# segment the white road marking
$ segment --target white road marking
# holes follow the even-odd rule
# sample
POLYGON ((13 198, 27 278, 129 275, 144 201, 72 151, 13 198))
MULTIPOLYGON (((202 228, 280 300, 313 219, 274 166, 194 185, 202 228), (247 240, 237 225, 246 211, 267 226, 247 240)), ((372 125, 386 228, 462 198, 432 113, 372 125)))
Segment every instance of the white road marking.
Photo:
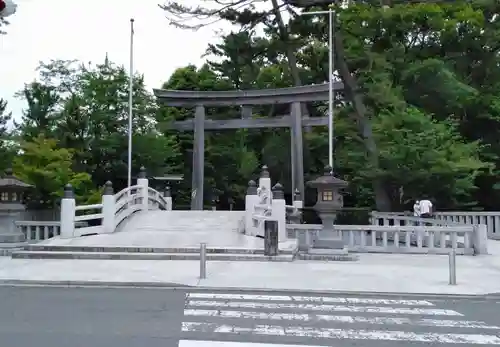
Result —
POLYGON ((321 346, 297 345, 277 344, 255 343, 240 342, 218 341, 211 341, 189 340, 179 340, 179 347, 323 347, 321 346))
POLYGON ((188 299, 210 299, 215 300, 219 299, 224 300, 248 300, 281 301, 300 301, 320 303, 360 304, 381 305, 395 305, 418 306, 434 306, 434 304, 425 300, 404 300, 386 299, 364 298, 334 297, 322 297, 300 296, 290 296, 268 295, 235 294, 200 293, 190 293, 186 295, 188 299))
POLYGON ((272 310, 279 309, 310 310, 314 310, 334 312, 352 312, 371 313, 394 314, 421 315, 463 316, 462 314, 452 310, 440 309, 412 308, 379 307, 375 306, 352 306, 330 305, 302 304, 278 303, 257 302, 239 301, 232 301, 228 302, 195 300, 188 300, 188 306, 199 307, 212 307, 244 309, 268 309, 272 310))
POLYGON ((324 315, 316 315, 292 313, 274 313, 262 312, 240 311, 213 310, 187 309, 183 311, 185 316, 213 317, 226 318, 258 319, 267 320, 283 320, 308 322, 313 321, 320 321, 340 323, 365 324, 386 325, 406 325, 434 327, 470 328, 500 330, 500 326, 492 326, 480 321, 450 320, 420 319, 385 317, 342 316, 324 315))
POLYGON ((257 325, 252 328, 221 324, 197 322, 182 322, 182 332, 205 332, 235 334, 249 334, 267 336, 280 336, 310 338, 339 339, 364 340, 397 341, 435 343, 462 344, 481 344, 500 345, 500 337, 495 335, 469 334, 423 333, 417 333, 401 331, 354 330, 346 329, 315 328, 309 327, 286 327, 267 325, 257 325))

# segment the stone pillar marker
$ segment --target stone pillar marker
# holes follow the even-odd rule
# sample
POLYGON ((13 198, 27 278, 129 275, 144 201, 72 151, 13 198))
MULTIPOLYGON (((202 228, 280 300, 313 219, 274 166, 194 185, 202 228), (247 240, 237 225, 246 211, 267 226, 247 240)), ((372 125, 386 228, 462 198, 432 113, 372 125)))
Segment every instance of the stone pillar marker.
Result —
POLYGON ((320 233, 320 235, 333 241, 333 239, 338 240, 332 248, 343 248, 343 244, 342 240, 338 234, 334 229, 334 223, 338 213, 343 207, 343 196, 340 190, 348 186, 348 182, 335 177, 331 167, 327 166, 324 171, 324 175, 306 183, 311 187, 317 189, 317 201, 313 208, 318 214, 322 221, 323 229, 320 233))
POLYGON ((272 220, 276 220, 278 225, 278 241, 282 242, 287 240, 286 223, 286 204, 283 187, 280 183, 276 183, 272 189, 272 220))

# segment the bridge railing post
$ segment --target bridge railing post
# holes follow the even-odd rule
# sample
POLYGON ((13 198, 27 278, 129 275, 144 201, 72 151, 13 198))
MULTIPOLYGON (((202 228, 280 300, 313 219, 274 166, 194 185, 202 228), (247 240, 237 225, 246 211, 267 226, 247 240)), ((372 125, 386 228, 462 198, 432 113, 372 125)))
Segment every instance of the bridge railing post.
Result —
POLYGON ((284 241, 287 239, 286 226, 286 203, 284 195, 283 187, 280 183, 276 183, 272 189, 272 218, 277 221, 278 227, 278 241, 284 241))
POLYGON ((141 187, 140 191, 142 204, 142 208, 140 209, 147 211, 149 207, 149 197, 148 184, 148 180, 146 174, 146 169, 143 167, 141 167, 137 181, 137 185, 141 187))
POLYGON ((245 197, 245 233, 249 235, 254 236, 256 233, 253 220, 253 215, 255 211, 255 205, 259 203, 259 198, 257 194, 257 186, 255 181, 249 180, 248 186, 247 193, 245 197))
POLYGON ((102 225, 103 233, 113 233, 115 229, 115 203, 114 192, 112 184, 110 181, 107 181, 105 185, 104 191, 102 197, 102 216, 103 214, 102 225))
POLYGON ((173 208, 173 202, 171 194, 171 191, 169 186, 167 186, 164 191, 163 194, 164 199, 166 203, 165 210, 171 211, 173 208))
POLYGON ((73 188, 71 184, 67 184, 64 188, 64 192, 63 197, 61 200, 61 207, 60 230, 60 238, 70 238, 74 237, 75 229, 75 215, 76 211, 75 209, 76 205, 74 193, 73 188))

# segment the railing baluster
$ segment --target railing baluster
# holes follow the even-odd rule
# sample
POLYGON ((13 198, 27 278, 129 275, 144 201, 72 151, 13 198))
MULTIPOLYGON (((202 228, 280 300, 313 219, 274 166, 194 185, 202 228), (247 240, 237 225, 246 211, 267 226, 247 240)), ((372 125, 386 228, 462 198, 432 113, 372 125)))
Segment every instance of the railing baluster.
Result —
POLYGON ((411 246, 411 232, 407 231, 405 233, 405 246, 406 248, 410 248, 411 246))
POLYGON ((446 240, 447 236, 445 232, 446 231, 440 231, 440 248, 444 249, 445 247, 446 249, 446 240))
POLYGON ((419 229, 417 231, 416 229, 417 244, 417 248, 419 248, 419 249, 423 248, 423 233, 426 233, 426 231, 423 231, 419 229))
POLYGON ((428 243, 427 247, 430 248, 434 248, 435 246, 435 232, 433 231, 428 231, 428 243))

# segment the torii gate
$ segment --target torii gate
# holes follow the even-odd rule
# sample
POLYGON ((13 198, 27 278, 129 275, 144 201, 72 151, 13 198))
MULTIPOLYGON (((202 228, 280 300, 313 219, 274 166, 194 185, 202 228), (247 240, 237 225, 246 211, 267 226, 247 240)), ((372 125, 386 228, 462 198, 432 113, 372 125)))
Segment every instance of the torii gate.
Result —
MULTIPOLYGON (((291 128, 291 154, 293 191, 297 188, 304 197, 304 190, 303 144, 302 127, 328 126, 328 116, 316 117, 301 116, 301 103, 315 101, 328 101, 329 95, 329 88, 328 84, 311 85, 277 89, 217 91, 199 91, 167 90, 155 89, 154 93, 159 103, 175 107, 195 107, 195 118, 189 120, 173 122, 167 126, 173 129, 181 131, 194 131, 192 189, 191 210, 203 210, 204 168, 204 152, 205 148, 204 137, 205 130, 264 128, 291 128), (252 118, 252 105, 291 104, 290 115, 273 118, 252 118), (241 119, 215 120, 205 119, 205 106, 211 107, 218 106, 241 106, 241 119)), ((342 91, 344 87, 343 82, 334 82, 334 91, 342 91)))

